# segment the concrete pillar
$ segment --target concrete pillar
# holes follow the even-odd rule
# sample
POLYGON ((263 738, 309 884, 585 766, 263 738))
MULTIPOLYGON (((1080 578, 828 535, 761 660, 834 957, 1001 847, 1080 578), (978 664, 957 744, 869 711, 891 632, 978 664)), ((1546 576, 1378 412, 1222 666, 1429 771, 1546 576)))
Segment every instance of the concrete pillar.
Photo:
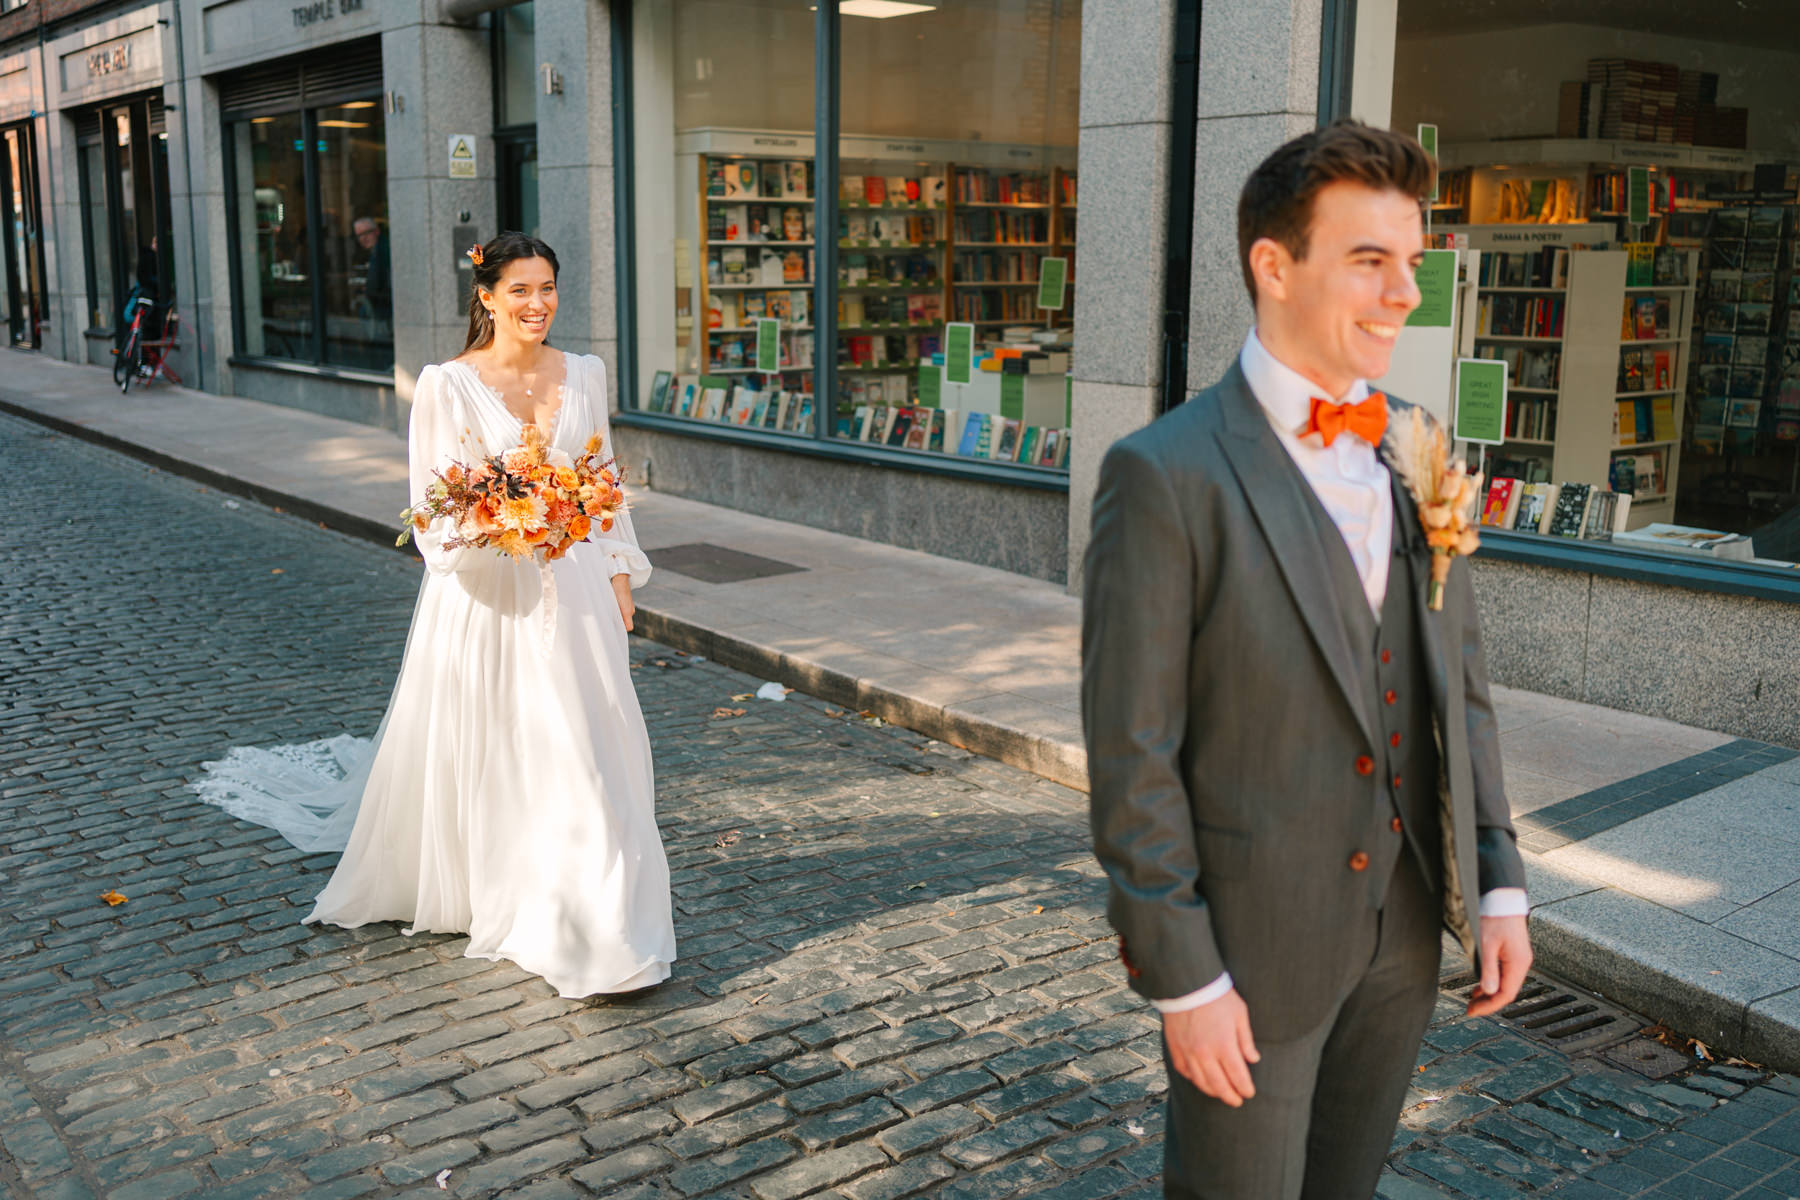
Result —
POLYGON ((456 237, 458 226, 473 226, 475 237, 484 242, 498 232, 490 41, 484 29, 421 23, 384 31, 382 41, 384 85, 397 98, 396 111, 386 113, 389 230, 396 302, 396 388, 408 401, 421 366, 453 357, 464 347, 472 267, 463 256, 471 239, 456 237), (449 178, 450 136, 472 135, 476 145, 476 178, 449 178))
POLYGON ((607 364, 610 403, 617 408, 617 319, 610 5, 604 0, 539 0, 535 13, 537 58, 561 75, 562 93, 545 95, 540 77, 537 100, 538 164, 541 234, 556 251, 561 265, 560 302, 553 341, 571 352, 598 354, 607 364))
POLYGON ((216 88, 197 71, 204 49, 200 10, 196 5, 169 3, 164 10, 174 20, 164 33, 165 104, 173 257, 178 311, 185 326, 181 340, 184 348, 172 361, 185 384, 206 391, 231 392, 230 356, 235 352, 227 213, 223 126, 216 88))
POLYGON ((1190 391, 1215 383, 1239 351, 1254 316, 1242 280, 1236 238, 1236 202, 1247 174, 1278 145, 1316 126, 1322 0, 1202 0, 1200 61, 1198 83, 1196 178, 1187 384, 1190 391))
POLYGON ((1173 0, 1087 0, 1083 7, 1079 152, 1079 238, 1076 265, 1067 579, 1070 591, 1079 591, 1082 560, 1088 542, 1094 486, 1101 456, 1116 439, 1154 418, 1162 383, 1162 325, 1166 264, 1171 87, 1175 7, 1173 0))

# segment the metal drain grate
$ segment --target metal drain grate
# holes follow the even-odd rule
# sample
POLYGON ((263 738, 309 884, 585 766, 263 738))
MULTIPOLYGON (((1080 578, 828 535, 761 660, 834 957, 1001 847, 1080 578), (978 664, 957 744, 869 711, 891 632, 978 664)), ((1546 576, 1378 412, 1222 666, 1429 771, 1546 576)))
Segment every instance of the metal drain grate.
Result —
MULTIPOLYGON (((1581 1054, 1600 1050, 1625 1040, 1643 1029, 1649 1023, 1584 990, 1535 974, 1528 977, 1515 1002, 1496 1015, 1502 1023, 1531 1039, 1568 1054, 1581 1054)), ((1466 1001, 1474 990, 1473 982, 1454 989, 1454 994, 1466 1001)))
POLYGON ((1641 1037, 1601 1050, 1598 1056, 1608 1062, 1653 1080, 1660 1080, 1676 1074, 1696 1065, 1696 1060, 1649 1037, 1641 1037))
POLYGON ((708 543, 692 543, 646 551, 653 565, 706 583, 727 584, 805 571, 804 567, 708 543))

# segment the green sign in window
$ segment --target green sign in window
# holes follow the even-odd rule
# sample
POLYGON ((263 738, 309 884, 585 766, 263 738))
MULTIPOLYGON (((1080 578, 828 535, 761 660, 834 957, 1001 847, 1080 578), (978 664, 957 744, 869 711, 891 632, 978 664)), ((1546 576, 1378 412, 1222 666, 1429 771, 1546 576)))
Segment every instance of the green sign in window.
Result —
POLYGON ((1628 169, 1628 223, 1640 226, 1650 223, 1650 184, 1648 167, 1631 165, 1628 169))
MULTIPOLYGON (((1417 139, 1428 154, 1435 160, 1438 152, 1438 129, 1436 124, 1422 124, 1418 126, 1417 139)), ((1440 201, 1440 195, 1436 172, 1434 172, 1432 192, 1429 201, 1435 204, 1440 201)))
POLYGON ((1066 257, 1046 257, 1040 261, 1039 287, 1037 304, 1040 309, 1061 310, 1065 305, 1068 261, 1066 257))
POLYGON ((1457 278, 1457 250, 1424 250, 1424 258, 1415 273, 1415 281, 1421 293, 1420 305, 1407 317, 1406 326, 1450 328, 1454 323, 1454 306, 1457 278))
POLYGON ((780 371, 780 319, 763 317, 757 319, 756 369, 760 372, 775 373, 780 371))
POLYGON ((1504 441, 1508 370, 1506 362, 1499 360, 1461 358, 1457 362, 1453 437, 1458 440, 1487 444, 1499 444, 1504 441))
POLYGON ((974 326, 970 323, 950 323, 945 326, 945 379, 950 383, 967 384, 972 381, 974 338, 974 326))
POLYGON ((918 402, 920 406, 934 409, 941 407, 941 389, 943 368, 926 359, 918 366, 918 402))

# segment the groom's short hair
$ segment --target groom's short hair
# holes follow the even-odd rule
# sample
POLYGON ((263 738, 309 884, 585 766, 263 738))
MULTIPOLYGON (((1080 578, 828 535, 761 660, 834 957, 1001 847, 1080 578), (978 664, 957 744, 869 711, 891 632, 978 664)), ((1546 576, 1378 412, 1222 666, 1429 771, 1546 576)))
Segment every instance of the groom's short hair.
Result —
POLYGON ((1241 191, 1238 207, 1238 237, 1241 267, 1253 305, 1258 295, 1249 260, 1250 247, 1265 236, 1279 242, 1296 260, 1306 257, 1316 195, 1329 184, 1348 180, 1378 190, 1393 190, 1422 200, 1429 192, 1437 165, 1415 138, 1345 118, 1288 141, 1267 157, 1252 173, 1241 191))

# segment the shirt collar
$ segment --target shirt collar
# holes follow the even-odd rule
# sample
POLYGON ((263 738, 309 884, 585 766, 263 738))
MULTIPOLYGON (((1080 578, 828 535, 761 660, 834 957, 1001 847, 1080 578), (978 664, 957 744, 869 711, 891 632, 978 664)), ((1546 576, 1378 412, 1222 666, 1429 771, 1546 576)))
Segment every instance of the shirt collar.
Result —
MULTIPOLYGON (((1240 356, 1240 366, 1251 389, 1275 428, 1296 437, 1311 422, 1311 402, 1314 397, 1321 397, 1324 390, 1276 358, 1263 344, 1254 329, 1249 334, 1240 356)), ((1343 396, 1333 399, 1337 403, 1359 403, 1368 398, 1370 391, 1367 380, 1357 379, 1343 396)))

